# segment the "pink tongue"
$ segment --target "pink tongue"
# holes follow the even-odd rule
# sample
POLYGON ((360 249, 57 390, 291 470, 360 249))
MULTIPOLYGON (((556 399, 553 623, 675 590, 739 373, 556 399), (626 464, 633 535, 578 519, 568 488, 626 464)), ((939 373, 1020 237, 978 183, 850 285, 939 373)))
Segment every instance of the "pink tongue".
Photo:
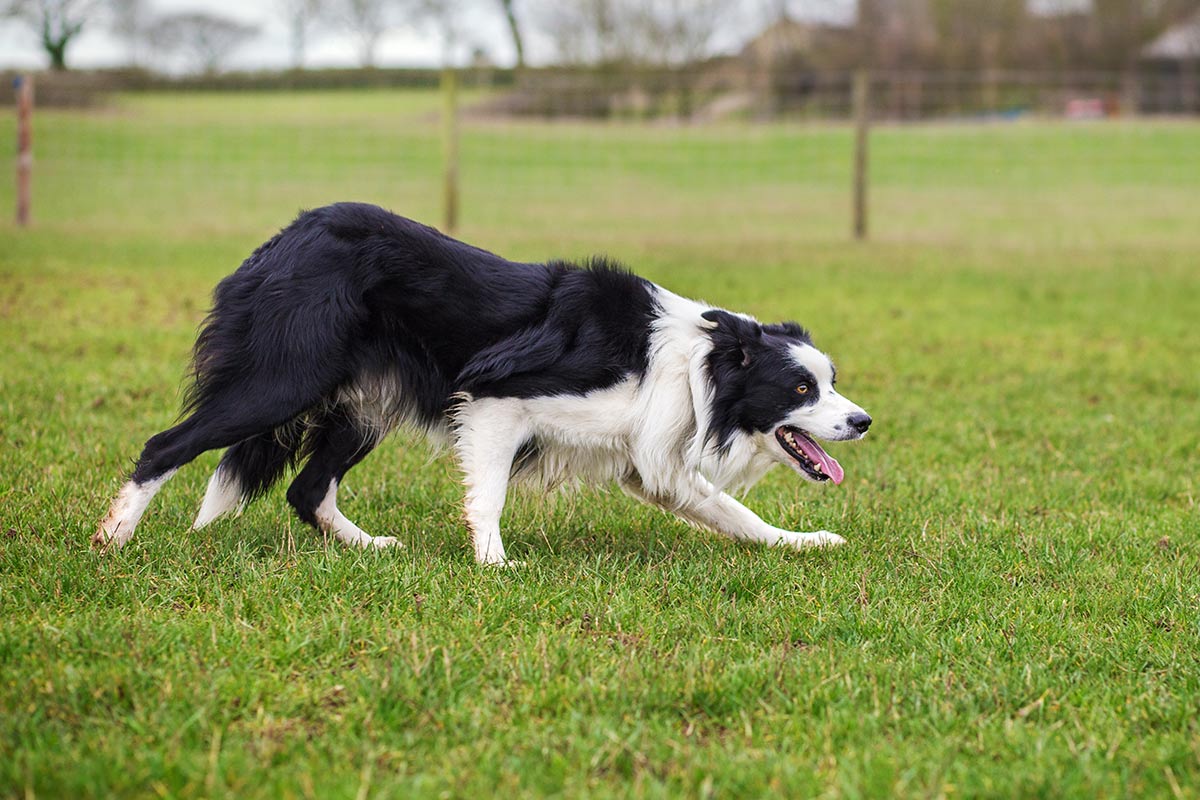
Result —
POLYGON ((814 441, 806 436, 800 435, 794 435, 795 442, 807 457, 813 462, 820 465, 823 473, 830 478, 835 485, 840 484, 844 478, 844 471, 836 459, 830 456, 814 441))

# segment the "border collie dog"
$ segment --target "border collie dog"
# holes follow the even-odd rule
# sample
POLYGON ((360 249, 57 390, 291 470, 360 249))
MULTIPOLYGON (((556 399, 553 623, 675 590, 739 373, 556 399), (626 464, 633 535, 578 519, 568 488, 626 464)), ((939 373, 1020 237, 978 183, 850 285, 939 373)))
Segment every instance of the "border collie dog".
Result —
POLYGON ((193 528, 199 529, 264 493, 290 466, 302 464, 286 495, 300 519, 351 546, 380 548, 399 544, 393 537, 368 535, 336 506, 342 478, 393 429, 408 424, 449 445, 462 468, 466 517, 479 563, 507 564, 499 525, 509 483, 528 480, 549 488, 568 482, 618 483, 625 492, 698 526, 744 541, 798 548, 843 543, 843 538, 825 531, 793 532, 769 525, 726 492, 752 485, 775 463, 785 463, 808 481, 841 483, 844 469, 815 440, 857 440, 866 434, 872 418, 836 390, 836 370, 795 323, 769 324, 682 298, 601 258, 582 265, 514 263, 374 206, 344 203, 306 212, 258 249, 216 288, 214 305, 198 336, 182 422, 151 437, 92 540, 101 549, 127 543, 152 497, 178 469, 209 449, 228 448, 210 481, 193 528))

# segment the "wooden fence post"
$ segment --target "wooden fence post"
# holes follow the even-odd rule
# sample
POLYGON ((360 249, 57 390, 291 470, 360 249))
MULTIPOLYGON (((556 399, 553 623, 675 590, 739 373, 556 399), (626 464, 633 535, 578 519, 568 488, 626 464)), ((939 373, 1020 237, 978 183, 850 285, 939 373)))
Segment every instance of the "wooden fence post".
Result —
POLYGON ((855 127, 854 171, 853 180, 853 231, 855 239, 861 241, 866 239, 868 234, 868 172, 869 162, 868 155, 870 116, 870 73, 865 69, 860 69, 854 74, 853 89, 853 112, 855 127))
POLYGON ((442 136, 444 168, 443 175, 443 230, 449 234, 455 231, 458 220, 459 188, 459 143, 457 86, 458 80, 455 68, 448 66, 442 70, 441 85, 443 100, 443 129, 442 136))
POLYGON ((18 76, 14 81, 18 114, 17 129, 16 190, 16 223, 23 228, 29 224, 31 209, 31 177, 33 160, 32 141, 33 85, 31 76, 18 76))

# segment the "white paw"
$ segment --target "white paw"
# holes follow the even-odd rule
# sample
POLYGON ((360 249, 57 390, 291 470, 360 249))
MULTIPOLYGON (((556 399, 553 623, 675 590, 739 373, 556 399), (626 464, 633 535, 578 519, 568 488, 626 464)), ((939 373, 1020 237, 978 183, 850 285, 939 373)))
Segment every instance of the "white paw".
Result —
POLYGON ((838 546, 846 544, 847 540, 841 536, 831 532, 825 531, 819 531, 809 535, 816 537, 816 546, 838 546))
POLYGON ((110 533, 102 523, 98 528, 91 538, 91 543, 94 548, 103 551, 107 549, 112 538, 110 533))
POLYGON ((798 550, 816 547, 832 547, 845 544, 846 540, 842 537, 829 531, 817 531, 815 532, 805 532, 789 533, 780 538, 779 545, 791 547, 798 550))
POLYGON ((376 549, 382 549, 394 547, 401 548, 405 545, 395 537, 387 536, 374 536, 370 540, 366 547, 376 549))
POLYGON ((91 540, 92 547, 102 553, 111 549, 120 549, 131 536, 122 534, 120 523, 114 522, 110 517, 101 522, 91 540))

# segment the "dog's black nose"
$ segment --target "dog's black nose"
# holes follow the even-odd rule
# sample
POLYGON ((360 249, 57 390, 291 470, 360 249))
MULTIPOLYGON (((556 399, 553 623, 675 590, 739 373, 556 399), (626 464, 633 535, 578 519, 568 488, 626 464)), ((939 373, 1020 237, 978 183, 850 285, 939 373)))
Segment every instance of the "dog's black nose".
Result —
POLYGON ((848 416, 847 421, 848 426, 860 434, 865 434, 869 428, 872 422, 872 418, 864 412, 856 412, 848 416))

